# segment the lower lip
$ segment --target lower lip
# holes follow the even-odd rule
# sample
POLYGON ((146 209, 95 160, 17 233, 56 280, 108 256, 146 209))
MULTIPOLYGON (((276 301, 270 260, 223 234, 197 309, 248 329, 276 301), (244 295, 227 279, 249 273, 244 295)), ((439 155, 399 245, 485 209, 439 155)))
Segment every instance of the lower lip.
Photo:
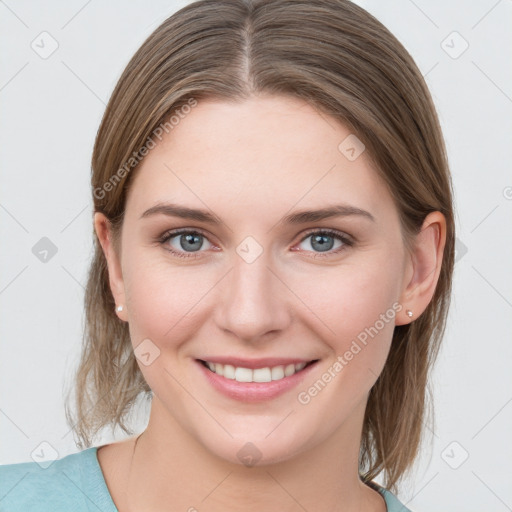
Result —
POLYGON ((300 371, 292 375, 279 380, 261 383, 255 382, 247 383, 226 378, 213 372, 203 365, 200 361, 196 360, 196 363, 208 382, 218 391, 228 397, 239 401, 250 402, 259 402, 272 399, 292 389, 300 383, 312 370, 316 365, 318 361, 310 364, 300 371))

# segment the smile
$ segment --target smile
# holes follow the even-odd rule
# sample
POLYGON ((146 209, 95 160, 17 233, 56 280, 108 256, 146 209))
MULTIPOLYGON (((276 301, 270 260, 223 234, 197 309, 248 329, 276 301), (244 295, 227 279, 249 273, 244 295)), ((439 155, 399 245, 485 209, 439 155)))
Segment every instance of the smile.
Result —
POLYGON ((262 383, 274 381, 278 381, 291 376, 301 371, 309 364, 313 363, 314 361, 292 364, 263 367, 254 369, 226 364, 216 363, 208 361, 201 361, 203 365, 207 367, 210 371, 227 379, 248 383, 262 383))
POLYGON ((301 382, 314 371, 320 361, 319 359, 269 357, 253 359, 219 356, 208 356, 203 359, 195 359, 195 366, 203 376, 205 383, 219 393, 230 399, 243 402, 261 402, 274 399, 298 387, 301 382))

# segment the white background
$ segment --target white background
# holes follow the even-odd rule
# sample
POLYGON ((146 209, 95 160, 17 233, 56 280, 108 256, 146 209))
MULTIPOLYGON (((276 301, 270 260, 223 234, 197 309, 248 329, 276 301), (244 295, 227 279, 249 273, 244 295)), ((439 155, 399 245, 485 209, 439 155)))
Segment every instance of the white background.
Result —
MULTIPOLYGON (((64 417, 63 392, 68 388, 79 352, 83 318, 83 293, 92 247, 92 203, 89 190, 90 160, 94 138, 108 98, 126 63, 143 41, 163 20, 188 2, 165 1, 141 2, 48 1, 41 3, 12 0, 0 3, 0 39, 3 50, 0 72, 1 138, 0 228, 1 232, 0 291, 0 464, 30 461, 32 452, 44 441, 56 449, 56 458, 78 451, 64 417), (60 46, 45 60, 30 47, 43 30, 49 32, 60 46), (45 264, 33 255, 32 248, 44 236, 54 243, 59 251, 45 264)), ((435 428, 427 435, 420 460, 397 496, 415 511, 469 511, 504 512, 512 509, 512 337, 512 245, 511 240, 512 182, 510 144, 512 117, 512 4, 511 0, 447 1, 406 0, 386 1, 371 0, 358 2, 387 26, 412 54, 432 91, 445 135, 455 190, 458 251, 448 329, 433 377, 435 428), (452 57, 463 49, 464 39, 470 45, 457 59, 452 57)))

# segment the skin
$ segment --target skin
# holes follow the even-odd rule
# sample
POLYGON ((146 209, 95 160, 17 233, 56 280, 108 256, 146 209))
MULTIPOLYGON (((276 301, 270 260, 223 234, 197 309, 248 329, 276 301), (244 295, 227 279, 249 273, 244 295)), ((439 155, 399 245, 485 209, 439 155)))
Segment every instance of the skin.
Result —
POLYGON ((337 148, 351 131, 299 99, 279 96, 258 96, 242 102, 201 101, 143 160, 128 196, 119 254, 113 248, 108 220, 100 213, 95 213, 95 228, 108 262, 111 290, 117 303, 125 307, 118 317, 128 323, 134 348, 148 337, 161 353, 150 365, 138 364, 154 394, 148 426, 135 444, 135 438, 99 447, 98 457, 110 491, 119 511, 171 510, 230 511, 386 511, 384 499, 358 478, 358 454, 368 393, 383 369, 390 347, 394 326, 414 321, 430 303, 439 275, 446 234, 445 218, 439 211, 428 214, 411 254, 404 249, 398 214, 390 194, 363 153, 351 162, 337 148), (320 360, 313 372, 292 390, 263 403, 243 403, 219 394, 200 376, 194 359, 225 355, 244 357, 296 357, 320 360), (297 394, 309 388, 342 355, 365 327, 371 326, 396 302, 403 307, 308 404, 298 403, 297 394), (305 209, 313 210, 343 202, 371 212, 376 222, 354 215, 295 225, 278 224, 285 215, 305 209), (212 211, 223 222, 216 226, 201 222, 157 215, 141 219, 141 214, 156 203, 165 201, 212 211), (321 252, 306 232, 312 228, 340 230, 357 241, 334 253, 343 243, 336 238, 327 258, 314 258, 321 252), (167 231, 179 228, 201 229, 206 234, 199 253, 180 246, 180 235, 162 244, 156 240, 167 231), (253 237, 264 251, 250 265, 235 250, 248 235, 253 237), (236 455, 250 441, 262 454, 257 466, 245 467, 236 455), (199 258, 178 258, 167 251, 168 247, 199 258), (406 308, 415 312, 412 319, 406 315, 406 308))

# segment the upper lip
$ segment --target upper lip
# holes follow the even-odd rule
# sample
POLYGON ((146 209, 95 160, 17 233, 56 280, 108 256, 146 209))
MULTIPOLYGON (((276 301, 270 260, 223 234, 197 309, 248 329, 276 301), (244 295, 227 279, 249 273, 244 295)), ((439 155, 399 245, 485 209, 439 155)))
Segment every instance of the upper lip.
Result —
POLYGON ((211 357, 206 357, 199 360, 226 365, 231 365, 235 367, 241 367, 251 369, 280 366, 281 365, 285 366, 291 364, 309 363, 315 359, 293 358, 278 358, 274 357, 270 358, 266 358, 248 359, 232 357, 217 357, 213 356, 211 357))

